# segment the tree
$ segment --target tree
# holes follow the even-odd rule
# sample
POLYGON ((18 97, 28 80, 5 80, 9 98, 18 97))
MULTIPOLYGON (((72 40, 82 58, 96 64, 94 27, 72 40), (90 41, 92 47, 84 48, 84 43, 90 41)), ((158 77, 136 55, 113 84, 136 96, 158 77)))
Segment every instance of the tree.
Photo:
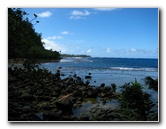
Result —
POLYGON ((152 77, 148 76, 146 77, 145 78, 145 84, 150 86, 147 88, 152 89, 154 89, 152 90, 158 91, 158 79, 154 80, 152 77))
POLYGON ((29 22, 28 16, 29 14, 22 10, 21 9, 9 8, 8 11, 8 47, 9 59, 25 58, 30 59, 48 58, 47 59, 53 58, 55 59, 60 57, 60 56, 59 52, 46 50, 43 46, 43 42, 41 40, 43 35, 36 32, 35 33, 34 25, 40 22, 38 21, 37 20, 35 24, 32 24, 32 20, 33 22, 37 17, 36 13, 35 15, 34 13, 34 18, 30 21, 29 22))

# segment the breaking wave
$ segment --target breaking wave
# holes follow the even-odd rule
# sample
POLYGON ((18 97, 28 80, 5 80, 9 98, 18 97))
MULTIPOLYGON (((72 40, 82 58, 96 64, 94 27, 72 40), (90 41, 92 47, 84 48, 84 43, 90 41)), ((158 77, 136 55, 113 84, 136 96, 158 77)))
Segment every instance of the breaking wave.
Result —
POLYGON ((71 62, 75 63, 80 62, 93 62, 93 60, 91 60, 87 57, 66 57, 68 58, 64 58, 59 61, 65 63, 71 62))
POLYGON ((121 67, 110 67, 111 70, 115 70, 126 71, 145 71, 149 72, 147 71, 151 72, 156 71, 154 72, 158 71, 158 68, 135 68, 121 67))

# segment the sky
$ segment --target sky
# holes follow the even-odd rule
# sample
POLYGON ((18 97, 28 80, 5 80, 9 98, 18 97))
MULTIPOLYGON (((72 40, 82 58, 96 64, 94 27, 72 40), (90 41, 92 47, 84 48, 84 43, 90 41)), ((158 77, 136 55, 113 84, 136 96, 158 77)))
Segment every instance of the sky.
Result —
POLYGON ((34 13, 38 16, 36 20, 40 21, 36 25, 34 20, 32 23, 34 22, 34 27, 35 31, 42 34, 42 40, 45 44, 44 45, 45 49, 58 51, 64 54, 84 54, 89 55, 93 57, 116 57, 139 58, 158 58, 158 48, 159 42, 158 33, 158 8, 21 8, 29 14, 28 17, 30 20, 34 18, 34 13))

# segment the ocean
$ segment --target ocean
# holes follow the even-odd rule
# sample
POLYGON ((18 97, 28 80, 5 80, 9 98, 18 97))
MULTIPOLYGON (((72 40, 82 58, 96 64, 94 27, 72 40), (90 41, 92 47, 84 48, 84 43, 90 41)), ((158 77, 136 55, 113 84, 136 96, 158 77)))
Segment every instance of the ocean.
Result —
POLYGON ((120 86, 124 84, 124 83, 128 83, 137 79, 140 83, 144 85, 144 79, 146 76, 150 76, 154 79, 158 79, 158 59, 154 59, 126 58, 103 58, 83 57, 67 57, 62 59, 58 62, 52 62, 42 63, 41 66, 48 69, 49 70, 53 73, 54 73, 59 69, 64 76, 60 77, 63 78, 76 74, 86 81, 85 76, 91 74, 92 78, 93 79, 89 80, 91 85, 96 86, 100 86, 101 83, 105 83, 107 85, 111 85, 109 84, 114 83, 118 86, 120 86))
POLYGON ((145 82, 144 80, 146 76, 150 76, 154 79, 157 79, 159 74, 158 73, 158 59, 152 59, 132 58, 104 58, 84 57, 66 57, 57 62, 52 62, 42 63, 41 66, 47 69, 53 73, 55 73, 58 69, 60 70, 62 75, 61 77, 62 79, 73 75, 76 74, 79 76, 86 82, 85 76, 89 75, 93 77, 89 80, 91 86, 96 86, 94 87, 100 86, 104 82, 106 86, 110 86, 114 82, 117 86, 117 91, 120 92, 121 90, 119 87, 125 84, 136 80, 143 86, 143 90, 151 94, 156 94, 153 99, 155 99, 157 94, 152 90, 149 90, 147 86, 146 87, 145 82))
MULTIPOLYGON (((82 57, 66 57, 57 62, 52 62, 42 63, 41 66, 49 70, 53 73, 56 73, 57 70, 60 70, 62 76, 61 77, 62 79, 73 75, 76 74, 79 76, 86 82, 85 76, 90 75, 92 78, 87 81, 89 81, 91 86, 96 86, 94 87, 100 86, 104 82, 106 86, 110 86, 114 82, 117 86, 116 92, 120 92, 123 90, 119 87, 127 83, 137 80, 142 86, 144 91, 150 94, 150 98, 153 102, 157 102, 159 97, 157 92, 153 90, 147 88, 149 87, 145 85, 145 81, 144 80, 146 76, 150 76, 154 79, 157 79, 159 74, 158 73, 158 59, 146 59, 124 58, 104 58, 82 57)), ((77 109, 73 109, 73 113, 75 116, 79 116, 82 112, 86 112, 90 109, 97 105, 92 102, 92 101, 88 100, 88 101, 83 103, 82 107, 81 107, 77 109)), ((107 102, 104 106, 110 107, 112 108, 116 108, 119 104, 117 100, 112 100, 107 102)), ((101 103, 100 98, 98 98, 94 101, 97 101, 101 103)), ((158 107, 154 108, 156 112, 158 111, 158 107)))

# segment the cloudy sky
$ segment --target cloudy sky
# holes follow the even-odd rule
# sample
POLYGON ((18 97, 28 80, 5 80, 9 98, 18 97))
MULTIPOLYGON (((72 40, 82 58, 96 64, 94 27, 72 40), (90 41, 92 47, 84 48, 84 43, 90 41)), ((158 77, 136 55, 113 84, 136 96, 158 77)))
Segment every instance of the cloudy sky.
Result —
POLYGON ((158 58, 158 9, 156 8, 21 8, 29 14, 29 19, 33 19, 33 13, 37 14, 37 19, 39 22, 39 24, 34 25, 35 31, 42 34, 42 41, 45 42, 44 48, 59 51, 64 54, 85 54, 90 55, 93 57, 117 57, 152 58, 158 58))

